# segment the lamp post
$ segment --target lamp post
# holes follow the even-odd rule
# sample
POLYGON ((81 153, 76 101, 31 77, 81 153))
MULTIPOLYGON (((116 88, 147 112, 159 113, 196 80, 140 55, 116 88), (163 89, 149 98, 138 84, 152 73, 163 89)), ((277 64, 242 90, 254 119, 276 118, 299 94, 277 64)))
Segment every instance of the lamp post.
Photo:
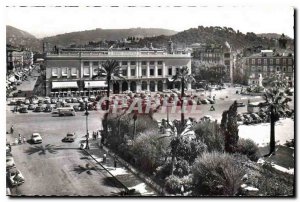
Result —
POLYGON ((137 115, 135 111, 133 117, 134 122, 134 126, 133 135, 133 141, 135 136, 136 130, 136 125, 137 115))
POLYGON ((86 113, 85 111, 86 119, 86 145, 85 149, 87 149, 88 151, 89 147, 89 139, 88 124, 88 114, 89 116, 88 107, 88 100, 89 99, 85 98, 86 108, 86 113))
POLYGON ((89 96, 90 98, 90 82, 88 82, 88 86, 89 96))

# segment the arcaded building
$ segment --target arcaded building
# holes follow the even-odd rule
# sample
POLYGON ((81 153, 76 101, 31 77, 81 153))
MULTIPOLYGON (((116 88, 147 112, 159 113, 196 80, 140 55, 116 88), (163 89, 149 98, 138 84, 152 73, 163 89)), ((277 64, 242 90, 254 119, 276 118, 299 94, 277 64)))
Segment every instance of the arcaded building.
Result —
MULTIPOLYGON (((108 87, 104 78, 92 79, 93 76, 97 74, 97 70, 105 60, 116 60, 122 68, 122 74, 125 80, 118 80, 111 85, 111 90, 115 93, 121 93, 129 90, 133 92, 148 91, 156 92, 175 88, 180 89, 181 85, 180 82, 173 82, 171 78, 176 74, 177 69, 187 65, 191 74, 191 54, 183 51, 179 53, 172 51, 167 51, 160 49, 151 48, 133 49, 104 49, 85 50, 81 49, 65 50, 61 50, 54 53, 45 53, 46 77, 46 95, 77 94, 81 95, 92 92, 96 93, 108 87)), ((191 84, 187 84, 186 88, 191 89, 191 84)))

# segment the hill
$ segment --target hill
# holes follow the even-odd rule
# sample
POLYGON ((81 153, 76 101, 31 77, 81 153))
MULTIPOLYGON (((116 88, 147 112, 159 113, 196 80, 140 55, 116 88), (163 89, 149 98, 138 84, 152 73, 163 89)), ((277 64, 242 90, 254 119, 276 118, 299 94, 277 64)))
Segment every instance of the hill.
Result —
POLYGON ((112 40, 120 40, 124 38, 127 38, 132 36, 142 38, 146 37, 150 37, 162 35, 166 35, 168 36, 178 33, 175 31, 166 29, 154 28, 142 28, 120 29, 103 29, 97 28, 99 29, 67 33, 45 38, 43 40, 52 44, 55 44, 65 46, 75 43, 76 44, 85 44, 91 41, 112 40))
POLYGON ((200 26, 197 28, 192 28, 168 37, 164 36, 152 37, 145 38, 138 43, 142 46, 149 45, 150 42, 156 47, 162 46, 166 46, 170 38, 175 44, 183 46, 190 45, 194 43, 203 43, 212 44, 210 43, 219 44, 223 44, 227 41, 230 45, 232 49, 240 49, 248 47, 258 46, 262 46, 267 48, 272 47, 276 44, 270 39, 261 37, 252 32, 243 33, 238 30, 236 31, 231 28, 227 27, 211 27, 213 26, 207 27, 200 26))
POLYGON ((21 47, 19 48, 25 47, 23 48, 28 48, 34 51, 42 51, 42 44, 41 40, 37 39, 36 37, 31 34, 27 32, 16 28, 8 25, 6 27, 6 43, 16 47, 21 47))
MULTIPOLYGON (((261 34, 257 34, 257 36, 262 37, 264 37, 270 39, 279 39, 281 36, 281 34, 273 33, 259 33, 261 34)), ((284 36, 288 39, 293 39, 291 38, 290 37, 286 35, 284 36)))

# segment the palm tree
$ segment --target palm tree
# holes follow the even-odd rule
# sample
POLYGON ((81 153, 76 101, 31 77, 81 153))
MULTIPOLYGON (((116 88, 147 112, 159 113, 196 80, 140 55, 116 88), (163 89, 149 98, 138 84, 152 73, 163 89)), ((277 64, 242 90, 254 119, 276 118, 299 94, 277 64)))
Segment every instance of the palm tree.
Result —
MULTIPOLYGON (((93 79, 98 78, 105 78, 108 86, 107 89, 107 94, 106 107, 106 111, 107 109, 108 111, 110 102, 109 103, 110 89, 111 81, 115 82, 118 79, 124 79, 124 78, 121 74, 121 68, 116 60, 108 60, 101 64, 101 65, 97 70, 97 75, 93 76, 93 79)), ((107 134, 107 124, 104 124, 104 130, 107 134)))
POLYGON ((124 79, 124 78, 121 74, 121 68, 116 60, 108 60, 101 64, 101 65, 97 70, 97 75, 93 76, 93 79, 98 78, 105 78, 108 86, 107 88, 107 92, 106 109, 107 111, 109 108, 109 103, 110 89, 111 81, 115 82, 118 79, 124 79))
POLYGON ((175 76, 172 77, 173 81, 178 81, 178 79, 181 83, 181 100, 182 98, 181 105, 181 124, 184 125, 184 113, 182 109, 183 107, 183 98, 185 94, 184 92, 185 88, 185 84, 190 83, 194 81, 195 81, 193 75, 189 74, 189 70, 187 66, 185 66, 183 67, 178 69, 175 76))
POLYGON ((172 136, 172 139, 170 143, 172 159, 171 172, 171 174, 173 174, 175 162, 175 157, 176 159, 178 147, 183 137, 189 134, 189 132, 193 131, 193 125, 191 124, 187 124, 187 122, 186 122, 183 124, 177 120, 174 120, 171 125, 168 121, 168 124, 167 122, 168 128, 172 129, 170 131, 171 134, 166 136, 161 136, 163 137, 157 138, 159 139, 172 136))
POLYGON ((279 113, 280 110, 284 110, 289 108, 288 104, 291 100, 290 98, 286 97, 284 91, 284 87, 286 87, 286 80, 279 75, 278 75, 273 78, 272 84, 272 88, 266 89, 264 95, 265 103, 261 103, 261 106, 266 106, 268 111, 270 112, 270 153, 264 156, 270 156, 270 155, 275 153, 275 125, 276 121, 278 121, 280 116, 279 113))

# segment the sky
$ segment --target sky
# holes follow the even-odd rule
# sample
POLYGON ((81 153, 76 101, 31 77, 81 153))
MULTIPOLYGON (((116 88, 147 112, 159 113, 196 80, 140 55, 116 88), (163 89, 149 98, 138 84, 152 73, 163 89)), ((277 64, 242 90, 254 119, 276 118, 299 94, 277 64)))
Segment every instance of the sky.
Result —
POLYGON ((254 5, 238 6, 216 6, 211 5, 206 7, 200 6, 193 7, 185 6, 180 7, 168 6, 157 6, 147 7, 143 6, 133 7, 124 6, 114 7, 107 6, 97 7, 89 7, 82 5, 78 7, 56 7, 52 6, 42 7, 5 7, 5 23, 28 32, 39 38, 70 32, 88 30, 99 28, 108 29, 131 28, 141 27, 146 28, 163 28, 177 31, 181 31, 200 26, 213 26, 230 27, 244 33, 248 32, 261 33, 272 33, 285 34, 294 39, 294 20, 293 16, 294 12, 291 6, 274 5, 252 6, 254 5))

